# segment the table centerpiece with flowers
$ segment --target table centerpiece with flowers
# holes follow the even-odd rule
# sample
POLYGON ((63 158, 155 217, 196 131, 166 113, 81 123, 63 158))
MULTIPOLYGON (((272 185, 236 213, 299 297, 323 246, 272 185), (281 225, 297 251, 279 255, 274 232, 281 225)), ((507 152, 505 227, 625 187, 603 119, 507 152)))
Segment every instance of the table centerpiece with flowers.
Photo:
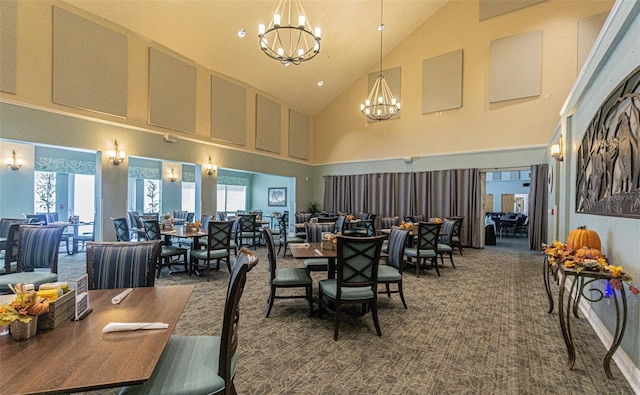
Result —
POLYGON ((0 305, 0 325, 4 326, 9 324, 12 336, 14 340, 25 340, 35 335, 37 328, 37 317, 49 311, 49 300, 38 296, 34 290, 25 286, 25 284, 19 283, 14 286, 9 283, 9 288, 14 292, 15 298, 11 303, 0 305))

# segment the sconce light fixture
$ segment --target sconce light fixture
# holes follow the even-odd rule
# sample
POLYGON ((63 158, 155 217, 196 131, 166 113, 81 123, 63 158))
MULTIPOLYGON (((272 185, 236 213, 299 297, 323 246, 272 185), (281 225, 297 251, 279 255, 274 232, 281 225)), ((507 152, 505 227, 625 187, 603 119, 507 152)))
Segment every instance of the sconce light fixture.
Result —
POLYGON ((551 156, 555 158, 556 160, 557 161, 562 162, 564 158, 562 150, 562 139, 560 139, 560 143, 551 145, 550 150, 551 156))
POLYGON ((114 149, 109 152, 109 160, 111 160, 114 165, 117 165, 122 164, 126 157, 125 151, 120 150, 118 145, 117 140, 115 140, 114 145, 114 149))
POLYGON ((213 164, 210 155, 206 164, 204 164, 204 168, 207 174, 210 176, 216 173, 217 169, 217 165, 213 164))
POLYGON ((22 159, 17 159, 17 155, 14 149, 12 152, 11 158, 7 159, 7 166, 12 170, 17 170, 21 168, 23 164, 23 163, 22 159))
POLYGON ((170 173, 169 175, 169 179, 171 182, 175 182, 177 179, 177 174, 176 174, 174 169, 172 168, 170 173))

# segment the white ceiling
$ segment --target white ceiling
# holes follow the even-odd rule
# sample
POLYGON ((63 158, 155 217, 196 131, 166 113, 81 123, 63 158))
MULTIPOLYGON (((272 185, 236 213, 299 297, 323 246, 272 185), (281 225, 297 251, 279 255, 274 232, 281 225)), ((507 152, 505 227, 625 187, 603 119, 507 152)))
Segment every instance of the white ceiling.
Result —
MULTIPOLYGON (((147 39, 158 43, 206 68, 244 82, 309 115, 317 114, 358 78, 370 71, 372 67, 379 65, 380 37, 377 27, 380 23, 380 1, 347 0, 339 1, 303 0, 302 5, 311 24, 322 29, 321 51, 317 57, 298 66, 284 66, 263 54, 258 45, 257 28, 259 22, 268 25, 279 2, 274 0, 241 1, 217 0, 66 0, 65 2, 124 27, 147 39), (238 38, 237 31, 244 28, 248 33, 244 39, 238 38), (325 81, 322 87, 316 86, 319 80, 325 81)), ((418 27, 448 0, 385 0, 384 5, 384 53, 388 52, 418 27)))

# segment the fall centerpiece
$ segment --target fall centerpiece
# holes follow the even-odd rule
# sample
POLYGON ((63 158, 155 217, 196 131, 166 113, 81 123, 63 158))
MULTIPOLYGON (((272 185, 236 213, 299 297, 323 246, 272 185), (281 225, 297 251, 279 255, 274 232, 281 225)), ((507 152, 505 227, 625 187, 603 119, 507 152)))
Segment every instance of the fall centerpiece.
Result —
POLYGON ((543 244, 544 251, 547 257, 549 264, 553 266, 562 265, 567 268, 574 268, 578 273, 582 271, 589 271, 609 274, 611 277, 608 281, 612 288, 621 291, 623 290, 623 282, 628 283, 630 292, 635 295, 640 294, 640 290, 632 282, 631 276, 624 272, 621 266, 611 265, 605 255, 597 248, 586 246, 574 249, 567 243, 554 240, 551 245, 543 244))
POLYGON ((14 340, 25 340, 35 335, 37 328, 37 317, 47 312, 49 308, 49 300, 38 296, 32 287, 26 287, 23 283, 19 283, 14 286, 9 284, 10 289, 15 293, 15 299, 9 304, 4 304, 0 305, 0 325, 10 325, 11 333, 14 340))

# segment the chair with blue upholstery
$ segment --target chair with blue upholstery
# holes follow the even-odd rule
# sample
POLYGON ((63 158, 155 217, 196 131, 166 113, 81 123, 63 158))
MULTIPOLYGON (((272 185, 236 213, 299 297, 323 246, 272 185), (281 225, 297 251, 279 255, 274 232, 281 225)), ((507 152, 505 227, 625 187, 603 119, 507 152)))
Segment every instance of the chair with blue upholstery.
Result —
POLYGON ((451 245, 451 241, 453 238, 453 232, 457 222, 456 220, 444 219, 441 228, 439 241, 437 245, 437 252, 440 257, 442 265, 444 265, 444 255, 447 254, 451 262, 453 268, 456 268, 453 259, 453 246, 451 245))
POLYGON ((26 224, 19 227, 18 238, 18 251, 16 273, 7 274, 0 276, 0 293, 7 293, 10 291, 9 284, 25 283, 34 284, 36 290, 40 284, 57 281, 58 257, 58 248, 65 227, 56 225, 30 225, 26 224), (48 269, 46 270, 35 270, 37 269, 48 269))
POLYGON ((436 269, 438 276, 440 276, 440 274, 437 263, 437 247, 441 225, 441 224, 426 222, 419 222, 417 242, 417 247, 405 248, 405 255, 409 258, 415 258, 416 276, 417 278, 419 276, 420 268, 425 264, 428 259, 431 263, 431 267, 436 269))
POLYGON ((122 242, 131 242, 131 236, 127 220, 124 216, 120 218, 111 218, 113 222, 115 228, 116 236, 117 241, 122 242))
POLYGON ((5 274, 13 273, 17 272, 18 241, 19 228, 23 223, 10 223, 8 227, 8 232, 6 236, 6 242, 4 242, 4 264, 0 268, 0 274, 4 275, 5 274))
POLYGON ((239 303, 245 286, 247 273, 258 263, 258 257, 252 252, 243 247, 239 252, 234 265, 226 296, 221 336, 171 336, 161 355, 149 380, 138 386, 128 387, 123 388, 120 394, 233 394, 237 393, 233 380, 236 372, 239 318, 239 303))
MULTIPOLYGON (((0 218, 0 238, 8 238, 9 229, 10 225, 15 223, 20 224, 28 223, 30 220, 23 218, 0 218)), ((0 250, 5 250, 5 242, 0 240, 0 250)))
POLYGON ((364 306, 371 311, 376 331, 378 336, 382 336, 377 313, 377 277, 383 236, 371 237, 359 237, 337 236, 337 272, 336 278, 325 279, 319 280, 319 302, 318 317, 322 312, 324 307, 330 308, 333 302, 335 318, 334 341, 338 338, 341 310, 344 305, 355 305, 364 306))
POLYGON ((303 298, 307 299, 309 304, 309 315, 313 314, 312 291, 312 279, 309 273, 305 268, 297 267, 289 267, 277 268, 277 258, 275 251, 273 237, 269 228, 264 228, 262 231, 268 250, 268 255, 269 265, 268 272, 269 276, 270 292, 264 317, 268 317, 273 305, 274 299, 280 299, 303 298), (296 294, 276 295, 276 288, 305 288, 305 295, 300 295, 296 294))
POLYGON ((208 227, 207 242, 204 249, 192 250, 190 256, 190 266, 189 273, 198 272, 201 267, 198 262, 205 261, 207 273, 207 281, 210 281, 211 260, 216 260, 216 271, 219 270, 221 260, 225 260, 229 271, 231 274, 230 253, 231 248, 230 244, 233 221, 220 222, 216 221, 208 221, 208 227))
POLYGON ((287 248, 289 248, 289 244, 301 243, 305 243, 305 238, 300 237, 295 235, 288 235, 286 216, 284 215, 278 218, 281 231, 279 235, 279 246, 277 254, 279 254, 280 250, 284 247, 283 258, 286 256, 287 248))
POLYGON ((155 267, 160 253, 161 245, 161 240, 154 240, 141 242, 87 242, 86 265, 89 281, 89 289, 110 289, 144 287, 154 287, 155 267))
MULTIPOLYGON (((171 260, 174 257, 182 256, 185 271, 188 271, 188 262, 187 257, 188 249, 185 248, 175 247, 171 245, 162 244, 161 250, 156 269, 156 275, 159 279, 161 269, 165 266, 171 269, 171 265, 180 262, 171 260)), ((142 222, 146 240, 161 240, 161 233, 158 221, 156 220, 150 220, 142 222)))
POLYGON ((407 309, 407 307, 403 293, 402 278, 404 266, 404 251, 409 233, 409 229, 401 229, 395 226, 391 231, 388 238, 388 256, 386 261, 386 265, 380 265, 378 269, 378 284, 385 284, 385 291, 380 291, 380 293, 386 293, 390 298, 392 293, 399 293, 404 308, 407 309), (390 284, 397 284, 397 290, 390 290, 390 284))
MULTIPOLYGON (((315 223, 307 222, 305 225, 307 237, 306 240, 309 243, 322 243, 322 233, 334 233, 335 229, 335 223, 315 223)), ((327 272, 328 268, 328 258, 309 258, 304 260, 304 266, 309 272, 314 271, 322 271, 327 272)))

